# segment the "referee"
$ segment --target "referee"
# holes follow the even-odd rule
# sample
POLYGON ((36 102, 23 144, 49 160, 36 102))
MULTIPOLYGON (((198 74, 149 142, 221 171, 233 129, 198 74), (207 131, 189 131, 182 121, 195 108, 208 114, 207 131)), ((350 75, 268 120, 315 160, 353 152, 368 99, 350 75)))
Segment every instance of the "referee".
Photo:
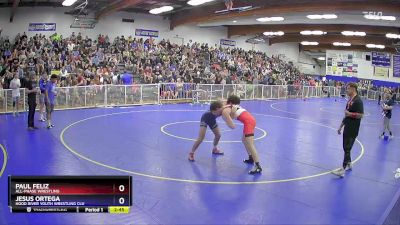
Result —
POLYGON ((357 85, 354 83, 348 83, 346 93, 350 98, 346 105, 345 113, 345 117, 344 117, 340 126, 338 130, 338 134, 340 135, 344 126, 343 135, 343 140, 344 158, 342 168, 333 172, 333 174, 340 177, 344 177, 346 171, 352 169, 351 155, 351 150, 356 139, 358 135, 361 121, 362 117, 363 117, 364 111, 363 103, 357 92, 357 85))
POLYGON ((26 90, 28 97, 28 104, 29 108, 28 119, 28 130, 32 131, 38 129, 34 124, 34 118, 36 107, 36 94, 40 91, 37 87, 37 85, 36 76, 34 72, 31 72, 29 75, 29 79, 26 83, 26 90))

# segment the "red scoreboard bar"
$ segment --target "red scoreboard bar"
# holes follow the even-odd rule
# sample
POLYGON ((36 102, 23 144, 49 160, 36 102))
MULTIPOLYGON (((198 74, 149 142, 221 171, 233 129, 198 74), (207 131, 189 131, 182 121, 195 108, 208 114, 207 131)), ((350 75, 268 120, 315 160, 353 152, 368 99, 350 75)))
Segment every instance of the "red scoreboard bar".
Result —
POLYGON ((130 176, 9 176, 8 182, 9 192, 8 204, 12 213, 49 213, 53 212, 64 213, 70 212, 81 213, 129 213, 129 208, 132 204, 132 188, 130 176))

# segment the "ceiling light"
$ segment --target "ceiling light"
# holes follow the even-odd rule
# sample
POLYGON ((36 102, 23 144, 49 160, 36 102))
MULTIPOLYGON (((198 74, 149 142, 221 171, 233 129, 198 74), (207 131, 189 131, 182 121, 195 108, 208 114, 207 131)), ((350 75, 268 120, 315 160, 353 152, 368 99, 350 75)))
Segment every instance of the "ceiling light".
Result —
POLYGON ((214 1, 216 0, 191 0, 186 3, 193 6, 203 5, 202 4, 214 1))
POLYGON ((322 19, 322 16, 320 15, 308 15, 307 18, 312 19, 322 19))
POLYGON ((313 19, 337 19, 338 17, 337 15, 333 14, 324 14, 320 15, 308 15, 307 18, 315 20, 313 19))
POLYGON ((372 48, 383 49, 386 47, 383 45, 379 45, 371 44, 367 44, 366 47, 368 48, 372 48))
POLYGON ((337 15, 333 14, 324 14, 323 17, 323 19, 336 19, 339 17, 337 15))
POLYGON ((265 17, 261 18, 258 18, 257 21, 262 22, 271 22, 282 21, 285 19, 282 17, 265 17))
POLYGON ((280 31, 276 32, 264 32, 263 34, 266 36, 283 36, 284 34, 284 32, 283 31, 280 31))
POLYGON ((323 35, 328 33, 326 32, 325 32, 317 30, 313 31, 305 30, 306 31, 301 31, 300 34, 305 35, 323 35))
POLYGON ((327 59, 324 57, 319 57, 318 60, 325 61, 327 59))
POLYGON ((343 42, 334 42, 333 45, 336 46, 343 46, 347 47, 351 46, 351 43, 343 42))
POLYGON ((149 11, 150 14, 160 14, 165 12, 172 11, 174 8, 171 6, 164 6, 162 7, 156 8, 149 11))
POLYGON ((392 16, 384 16, 378 15, 366 14, 368 15, 364 15, 364 18, 372 20, 380 20, 391 21, 395 21, 396 19, 396 17, 392 16))
POLYGON ((319 43, 317 42, 312 42, 304 41, 300 43, 302 44, 300 45, 319 45, 319 43))
POLYGON ((347 36, 366 36, 366 33, 365 32, 351 31, 344 31, 343 30, 342 35, 347 36))
POLYGON ((300 34, 305 35, 311 35, 311 31, 301 31, 300 34))
POLYGON ((390 33, 386 34, 387 39, 388 38, 395 39, 400 39, 400 34, 395 34, 390 33))
POLYGON ((231 22, 236 23, 238 22, 235 20, 231 22))
POLYGON ((64 6, 71 6, 78 0, 64 0, 62 4, 64 6))

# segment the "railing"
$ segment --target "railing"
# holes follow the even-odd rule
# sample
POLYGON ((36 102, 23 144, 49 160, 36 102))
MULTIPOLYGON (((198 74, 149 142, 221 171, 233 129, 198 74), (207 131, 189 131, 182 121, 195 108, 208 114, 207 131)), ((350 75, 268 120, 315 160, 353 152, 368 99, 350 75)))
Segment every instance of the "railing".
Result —
POLYGON ((167 102, 171 100, 188 100, 192 99, 192 94, 193 90, 195 90, 196 86, 195 84, 189 83, 162 83, 160 84, 159 85, 159 93, 160 101, 165 102, 167 102))
MULTIPOLYGON (((138 84, 126 86, 122 85, 103 85, 85 86, 63 87, 57 88, 56 109, 71 109, 99 107, 156 104, 174 102, 182 102, 207 103, 219 99, 225 99, 232 94, 238 95, 242 100, 258 100, 300 98, 314 98, 330 96, 335 97, 345 94, 343 89, 335 87, 318 87, 294 85, 293 86, 279 85, 271 85, 235 84, 228 85, 208 84, 196 84, 184 83, 180 84, 172 83, 164 83, 160 84, 138 84)), ((9 113, 13 111, 11 90, 4 90, 0 89, 0 113, 9 113)), ((19 107, 20 111, 26 111, 28 107, 25 89, 20 89, 21 95, 19 102, 19 107)), ((379 93, 375 91, 360 92, 363 97, 374 100, 378 99, 379 93)), ((37 94, 37 98, 41 97, 37 94)))

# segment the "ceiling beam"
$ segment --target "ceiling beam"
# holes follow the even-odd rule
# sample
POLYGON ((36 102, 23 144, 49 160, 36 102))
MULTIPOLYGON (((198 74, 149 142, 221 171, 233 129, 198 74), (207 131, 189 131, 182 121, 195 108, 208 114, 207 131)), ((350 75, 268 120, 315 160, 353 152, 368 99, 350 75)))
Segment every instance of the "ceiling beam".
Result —
POLYGON ((122 0, 109 4, 97 13, 96 14, 96 19, 98 20, 117 11, 119 11, 127 8, 132 7, 146 1, 147 0, 122 0))
POLYGON ((361 15, 363 11, 381 11, 385 13, 396 13, 400 12, 400 3, 395 3, 389 4, 384 1, 378 2, 374 1, 364 2, 362 3, 358 1, 350 2, 328 1, 324 1, 312 1, 300 3, 291 2, 286 4, 278 5, 264 6, 256 9, 243 12, 236 12, 225 14, 215 14, 215 7, 200 7, 196 9, 186 10, 181 13, 178 13, 171 18, 171 28, 186 24, 191 24, 212 22, 224 20, 237 20, 238 18, 255 16, 264 17, 267 15, 271 16, 276 15, 299 13, 334 13, 346 11, 351 12, 359 12, 361 15))
POLYGON ((19 4, 20 2, 20 0, 14 0, 13 3, 11 10, 10 21, 10 23, 12 23, 16 12, 19 4))
MULTIPOLYGON (((198 18, 208 17, 212 17, 216 16, 215 11, 221 10, 226 8, 225 4, 221 1, 215 1, 215 4, 211 4, 206 6, 201 6, 191 7, 190 9, 181 11, 173 14, 171 18, 170 27, 171 30, 180 25, 195 23, 191 20, 198 18)), ((244 4, 242 1, 238 1, 234 3, 234 7, 242 7, 251 5, 254 6, 259 4, 261 2, 258 0, 247 0, 244 4)))
MULTIPOLYGON (((41 2, 35 1, 37 2, 22 2, 24 1, 20 2, 18 6, 19 8, 24 7, 63 7, 61 2, 41 2)), ((9 3, 10 2, 6 2, 4 3, 0 3, 0 8, 12 8, 13 4, 13 2, 9 3)))
POLYGON ((354 37, 339 35, 340 34, 334 35, 311 36, 306 36, 298 34, 294 34, 292 35, 286 35, 278 37, 270 38, 269 41, 270 45, 278 43, 295 42, 299 43, 303 41, 313 41, 318 42, 321 44, 331 44, 334 42, 348 42, 355 45, 378 44, 388 46, 392 44, 392 40, 388 39, 384 37, 376 36, 354 37))
POLYGON ((304 30, 321 30, 325 32, 332 33, 339 33, 346 30, 355 31, 362 31, 368 34, 375 34, 384 35, 388 33, 400 33, 400 28, 396 27, 373 26, 365 25, 358 25, 336 24, 277 24, 275 25, 248 25, 228 26, 228 36, 231 37, 237 35, 241 36, 244 35, 250 35, 261 34, 267 31, 282 31, 286 33, 299 33, 304 30))

